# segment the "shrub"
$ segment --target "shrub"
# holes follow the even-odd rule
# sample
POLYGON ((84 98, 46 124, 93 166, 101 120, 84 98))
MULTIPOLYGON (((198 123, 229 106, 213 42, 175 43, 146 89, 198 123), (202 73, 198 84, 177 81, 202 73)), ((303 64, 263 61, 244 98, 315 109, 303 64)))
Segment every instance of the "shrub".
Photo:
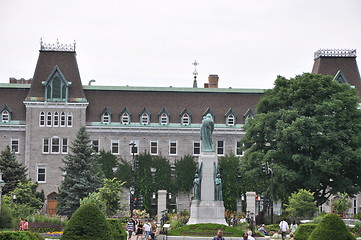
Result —
POLYGON ((14 219, 11 213, 11 211, 5 204, 1 205, 0 223, 0 228, 8 228, 10 229, 14 227, 14 219))
POLYGON ((1 231, 0 234, 0 240, 44 240, 44 239, 41 235, 37 233, 33 233, 28 231, 1 231))
POLYGON ((323 219, 312 232, 308 240, 324 240, 335 239, 352 240, 356 240, 356 239, 347 229, 345 224, 340 217, 335 214, 327 214, 323 219))
POLYGON ((111 234, 114 239, 119 240, 124 240, 127 238, 127 234, 125 230, 122 226, 121 220, 117 219, 112 219, 108 218, 106 220, 111 231, 111 234))
POLYGON ((307 224, 300 224, 297 229, 295 233, 295 239, 300 240, 307 240, 313 230, 316 228, 317 224, 313 223, 309 223, 307 224))
POLYGON ((51 222, 31 222, 30 221, 29 226, 30 231, 35 232, 43 233, 46 232, 58 232, 63 230, 63 229, 62 225, 50 223, 51 222))
POLYGON ((113 240, 113 237, 111 235, 111 231, 107 223, 104 215, 101 211, 96 205, 90 203, 88 204, 84 204, 76 210, 76 212, 72 216, 65 228, 63 235, 61 239, 64 240, 85 240, 83 239, 92 240, 113 240))
POLYGON ((218 229, 222 229, 224 234, 225 238, 230 237, 242 237, 244 232, 238 229, 220 224, 215 224, 209 223, 207 224, 198 224, 186 225, 182 227, 171 230, 168 231, 168 235, 173 236, 193 236, 210 237, 214 237, 216 234, 218 229))

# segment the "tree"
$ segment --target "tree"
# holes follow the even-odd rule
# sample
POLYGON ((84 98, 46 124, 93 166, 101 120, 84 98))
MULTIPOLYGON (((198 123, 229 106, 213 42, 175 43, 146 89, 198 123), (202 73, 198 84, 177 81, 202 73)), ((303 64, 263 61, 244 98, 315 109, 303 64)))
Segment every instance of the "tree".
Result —
POLYGON ((114 177, 115 173, 113 173, 113 168, 116 167, 117 167, 117 158, 109 151, 107 151, 101 150, 99 155, 98 162, 104 174, 105 178, 111 179, 114 177))
POLYGON ((89 137, 86 131, 85 127, 81 127, 78 132, 76 138, 70 147, 71 153, 67 155, 63 161, 65 165, 61 169, 65 174, 64 179, 61 183, 58 198, 59 203, 58 208, 58 214, 70 217, 78 208, 80 205, 80 200, 96 190, 98 188, 102 186, 102 178, 103 180, 102 172, 97 162, 97 157, 91 145, 89 137))
POLYGON ((193 156, 187 155, 183 157, 180 160, 176 161, 175 165, 176 183, 177 190, 185 193, 191 191, 193 187, 193 182, 197 164, 195 161, 193 156))
POLYGON ((26 172, 27 170, 25 166, 17 161, 16 158, 15 153, 11 151, 9 146, 5 146, 7 147, 2 151, 1 150, 0 159, 0 169, 3 174, 3 179, 6 183, 4 187, 3 188, 3 194, 6 194, 14 190, 17 186, 19 182, 25 182, 26 178, 26 172))
POLYGON ((245 147, 246 152, 242 162, 242 170, 249 186, 254 186, 266 192, 270 190, 269 179, 262 173, 261 168, 262 163, 268 162, 274 174, 274 190, 276 199, 286 200, 290 193, 294 192, 299 188, 304 188, 316 193, 315 198, 318 205, 324 203, 330 195, 341 191, 352 195, 358 193, 361 189, 361 178, 359 174, 361 170, 361 111, 356 109, 359 101, 356 91, 348 85, 335 81, 329 76, 309 74, 304 74, 289 80, 280 76, 276 79, 274 88, 266 91, 264 96, 257 105, 257 115, 254 119, 250 119, 245 126, 246 134, 242 141, 245 147))
POLYGON ((345 193, 338 193, 332 200, 332 206, 333 212, 341 216, 344 216, 345 214, 351 206, 351 204, 350 197, 345 193))
POLYGON ((310 217, 311 217, 316 213, 318 209, 315 203, 314 194, 304 189, 300 189, 298 192, 292 193, 288 200, 288 204, 286 204, 286 207, 285 211, 289 213, 289 215, 295 218, 310 217))
POLYGON ((238 181, 236 181, 238 178, 240 166, 240 158, 233 155, 222 157, 218 161, 221 174, 222 184, 222 190, 224 205, 227 210, 233 211, 237 211, 237 200, 239 197, 241 187, 238 181))

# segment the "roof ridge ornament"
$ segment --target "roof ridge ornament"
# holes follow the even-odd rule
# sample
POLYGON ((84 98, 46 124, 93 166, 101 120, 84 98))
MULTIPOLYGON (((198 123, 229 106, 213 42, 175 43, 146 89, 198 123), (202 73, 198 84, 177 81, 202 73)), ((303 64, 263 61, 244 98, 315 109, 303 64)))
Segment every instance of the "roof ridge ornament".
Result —
POLYGON ((59 43, 59 40, 57 39, 56 43, 50 44, 52 43, 44 43, 42 38, 40 38, 40 50, 43 51, 56 51, 71 52, 75 52, 76 47, 76 43, 75 39, 73 44, 63 44, 59 43))
POLYGON ((356 49, 320 49, 314 53, 314 60, 315 60, 321 57, 356 57, 356 49))

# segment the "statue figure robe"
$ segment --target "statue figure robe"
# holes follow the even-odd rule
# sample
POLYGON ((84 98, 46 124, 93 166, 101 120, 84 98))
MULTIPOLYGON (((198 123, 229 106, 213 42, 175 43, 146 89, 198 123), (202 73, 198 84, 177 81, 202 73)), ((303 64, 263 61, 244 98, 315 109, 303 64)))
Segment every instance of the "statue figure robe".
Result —
POLYGON ((193 182, 194 200, 201 200, 201 188, 202 172, 202 163, 200 167, 197 171, 195 175, 195 177, 193 182))
POLYGON ((201 144, 203 153, 204 152, 212 152, 214 151, 212 141, 212 135, 214 128, 214 123, 212 115, 209 112, 207 115, 203 117, 201 129, 201 138, 202 144, 201 144))
POLYGON ((214 196, 216 201, 223 201, 222 190, 222 184, 221 177, 218 167, 217 169, 215 162, 214 164, 214 191, 215 189, 214 196))

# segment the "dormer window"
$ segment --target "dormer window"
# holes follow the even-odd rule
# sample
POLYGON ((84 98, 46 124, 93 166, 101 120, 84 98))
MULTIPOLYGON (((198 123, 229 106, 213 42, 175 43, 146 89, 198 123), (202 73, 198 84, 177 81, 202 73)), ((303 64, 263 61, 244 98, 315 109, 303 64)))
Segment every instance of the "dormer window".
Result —
POLYGON ((254 116, 253 112, 251 108, 250 107, 244 115, 244 118, 245 124, 249 121, 247 120, 254 118, 254 116))
POLYGON ((121 124, 127 125, 125 124, 130 124, 131 120, 131 114, 127 108, 126 106, 121 112, 120 115, 120 120, 121 124))
POLYGON ((191 115, 186 107, 181 113, 180 116, 180 120, 181 124, 186 126, 191 124, 191 115))
POLYGON ((45 87, 45 97, 46 101, 67 101, 68 99, 68 87, 69 87, 71 83, 66 80, 59 67, 55 65, 55 67, 51 73, 46 81, 42 83, 45 87))
POLYGON ((103 124, 107 124, 111 123, 111 112, 109 108, 107 107, 105 107, 103 111, 101 113, 101 121, 103 124))
POLYGON ((163 125, 165 125, 169 124, 169 117, 170 115, 167 109, 165 107, 161 112, 160 111, 158 115, 159 117, 159 123, 163 125))
POLYGON ((6 123, 10 121, 11 121, 11 116, 12 110, 5 104, 0 110, 0 118, 1 122, 6 123))
POLYGON ((233 112, 232 108, 230 108, 225 115, 226 121, 226 125, 230 126, 234 126, 236 123, 236 115, 234 111, 233 112))
POLYGON ((150 123, 150 113, 145 107, 140 114, 140 123, 145 125, 150 123))

